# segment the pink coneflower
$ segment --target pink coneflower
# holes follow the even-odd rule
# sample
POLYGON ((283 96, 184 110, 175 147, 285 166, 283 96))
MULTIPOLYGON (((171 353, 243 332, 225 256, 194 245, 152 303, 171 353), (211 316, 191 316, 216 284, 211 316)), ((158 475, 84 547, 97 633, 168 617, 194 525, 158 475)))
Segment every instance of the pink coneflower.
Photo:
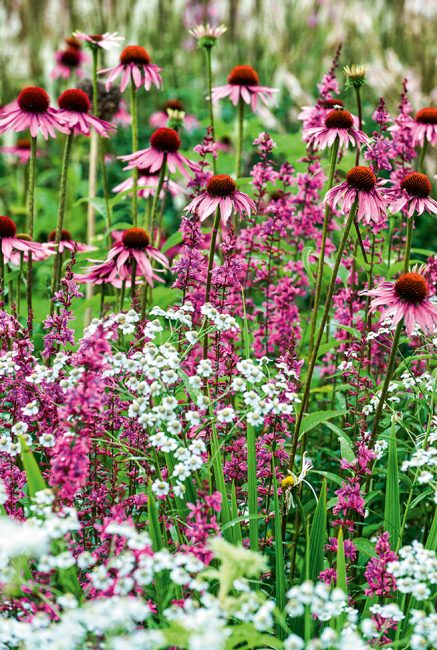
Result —
POLYGON ((22 258, 27 263, 29 256, 29 249, 32 256, 32 261, 42 261, 48 258, 54 254, 54 251, 49 250, 44 247, 44 244, 40 244, 32 241, 31 237, 25 233, 18 233, 14 236, 20 240, 26 242, 30 242, 35 245, 25 251, 16 249, 12 251, 9 257, 9 262, 15 266, 20 266, 22 258))
POLYGON ((342 100, 334 98, 328 98, 326 99, 320 98, 315 105, 309 106, 303 106, 297 117, 303 122, 303 129, 314 128, 323 126, 328 113, 336 107, 344 108, 344 103, 342 100))
POLYGON ((169 115, 168 111, 175 111, 184 112, 183 125, 188 132, 192 131, 199 127, 199 122, 196 117, 185 113, 185 109, 183 103, 177 99, 169 100, 163 106, 162 110, 152 113, 149 123, 154 129, 168 127, 169 115))
MULTIPOLYGON (((145 199, 154 196, 159 183, 159 177, 158 173, 153 174, 146 168, 138 168, 138 178, 137 180, 138 196, 145 199)), ((174 196, 180 195, 186 193, 186 190, 180 185, 169 179, 165 179, 163 185, 160 197, 163 198, 165 190, 168 190, 171 195, 174 196)), ((132 189, 134 184, 133 178, 129 176, 126 180, 114 187, 112 191, 117 193, 127 191, 132 189)))
POLYGON ((150 139, 150 147, 119 158, 130 163, 124 169, 128 170, 135 168, 148 168, 151 173, 161 170, 165 158, 169 169, 173 173, 178 169, 184 176, 189 176, 187 169, 196 172, 201 171, 198 164, 190 160, 178 152, 181 145, 181 141, 178 133, 174 129, 166 128, 160 128, 153 133, 150 139))
POLYGON ((419 215, 424 212, 437 213, 437 202, 431 198, 430 193, 432 188, 428 176, 422 173, 416 172, 411 172, 403 179, 399 185, 385 191, 385 195, 391 206, 393 213, 403 209, 411 218, 416 213, 419 215))
POLYGON ((87 53, 83 51, 81 41, 73 36, 65 37, 64 39, 67 49, 72 49, 76 51, 79 57, 81 65, 85 63, 90 63, 90 57, 87 53))
POLYGON ((410 125, 413 135, 414 145, 419 144, 423 146, 426 140, 434 146, 437 142, 437 108, 427 107, 418 111, 415 116, 414 120, 410 125))
POLYGON ((93 47, 97 48, 101 48, 107 51, 116 47, 119 47, 122 41, 124 41, 124 37, 118 36, 118 32, 107 32, 103 34, 98 34, 88 35, 84 33, 79 31, 74 31, 73 36, 82 41, 93 47))
POLYGON ((74 48, 67 48, 66 50, 62 50, 55 53, 56 66, 51 73, 51 78, 56 79, 58 78, 67 79, 74 75, 78 77, 82 77, 84 73, 80 66, 82 61, 79 50, 74 48))
POLYGON ((368 140, 367 136, 361 131, 356 128, 353 115, 347 111, 340 109, 333 109, 325 116, 324 126, 320 127, 305 129, 303 132, 303 139, 319 149, 323 149, 332 146, 337 137, 339 138, 339 144, 346 147, 350 144, 355 145, 365 144, 368 140))
POLYGON ((123 92, 130 81, 138 88, 143 85, 146 90, 150 90, 152 84, 160 88, 162 81, 159 73, 161 68, 156 65, 151 63, 151 58, 145 47, 133 45, 125 48, 120 55, 120 64, 114 67, 100 70, 99 74, 109 74, 106 84, 107 91, 117 77, 121 74, 120 90, 123 92))
POLYGON ((358 200, 357 213, 357 219, 368 224, 379 224, 386 214, 387 204, 380 190, 383 181, 378 181, 375 175, 370 167, 362 166, 355 166, 347 174, 346 181, 328 191, 325 197, 325 202, 332 207, 340 204, 345 214, 349 213, 355 201, 358 200))
POLYGON ((230 176, 219 174, 211 177, 207 184, 206 190, 200 193, 185 209, 185 210, 198 215, 202 222, 218 208, 220 209, 221 217, 222 221, 226 224, 233 211, 237 212, 241 216, 244 211, 249 215, 256 210, 255 202, 246 194, 237 190, 235 182, 230 176))
POLYGON ((134 227, 124 231, 121 240, 115 244, 108 254, 107 259, 89 268, 87 273, 77 276, 77 280, 94 284, 113 283, 119 280, 125 281, 132 278, 133 268, 133 259, 136 263, 136 275, 144 277, 149 286, 153 286, 153 280, 163 281, 155 272, 151 262, 155 261, 165 269, 169 268, 168 260, 162 253, 150 245, 150 237, 144 229, 134 227))
POLYGON ((61 231, 61 237, 58 248, 55 243, 56 237, 56 230, 50 231, 48 238, 48 242, 43 244, 44 248, 47 250, 56 252, 57 249, 61 254, 67 250, 73 252, 73 251, 82 252, 88 252, 97 250, 96 247, 79 242, 73 239, 73 238, 69 230, 63 229, 61 231))
POLYGON ((56 130, 67 134, 70 131, 62 123, 59 115, 59 111, 50 107, 50 100, 46 91, 40 87, 32 86, 22 90, 17 99, 18 107, 6 113, 0 114, 0 133, 4 133, 8 131, 13 131, 17 132, 29 129, 32 137, 35 137, 40 130, 45 139, 56 136, 56 130))
POLYGON ((212 89, 212 101, 215 102, 222 98, 229 97, 235 106, 238 104, 240 99, 255 110, 259 99, 266 105, 274 93, 278 92, 278 89, 271 88, 259 85, 259 77, 255 69, 247 65, 238 65, 233 68, 228 76, 228 84, 218 87, 212 89))
POLYGON ((94 129, 100 136, 107 137, 112 133, 116 131, 115 125, 89 114, 91 106, 88 96, 83 90, 77 89, 70 89, 63 92, 58 99, 58 104, 60 108, 59 117, 67 127, 76 134, 90 135, 90 130, 94 129))
MULTIPOLYGON (((27 164, 30 158, 31 152, 31 144, 29 139, 25 138, 18 138, 14 146, 6 147, 0 147, 0 152, 5 154, 9 154, 17 157, 19 164, 27 164)), ((38 149, 36 155, 40 157, 41 153, 38 149)))
POLYGON ((388 317, 393 317, 393 324, 397 325, 403 317, 409 337, 413 334, 416 324, 426 333, 433 334, 437 325, 437 307, 429 300, 429 290, 427 282, 423 274, 425 267, 421 267, 417 273, 417 269, 402 275, 394 282, 382 282, 377 288, 361 293, 375 297, 370 304, 373 312, 381 307, 385 308, 381 312, 381 321, 388 317))
POLYGON ((32 258, 39 259, 43 259, 47 256, 41 244, 33 241, 26 235, 16 236, 16 224, 7 216, 0 216, 0 236, 1 246, 5 262, 13 262, 15 254, 32 252, 32 258))

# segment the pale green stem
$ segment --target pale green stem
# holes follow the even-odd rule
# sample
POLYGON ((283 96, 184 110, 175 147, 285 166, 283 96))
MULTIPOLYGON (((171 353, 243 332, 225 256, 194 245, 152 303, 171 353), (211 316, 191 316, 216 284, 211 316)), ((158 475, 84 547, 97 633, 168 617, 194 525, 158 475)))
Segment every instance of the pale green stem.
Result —
POLYGON ((155 236, 155 232, 157 210, 159 199, 164 182, 165 178, 166 169, 167 165, 166 155, 165 153, 158 181, 158 184, 154 194, 151 212, 150 222, 150 226, 151 230, 149 234, 153 245, 155 236))
MULTIPOLYGON (((212 97, 212 48, 208 46, 204 47, 206 62, 206 68, 207 84, 208 98, 209 118, 211 129, 211 134, 214 141, 215 141, 215 136, 214 115, 212 97)), ((213 169, 215 175, 216 173, 216 158, 213 157, 213 169)))
POLYGON ((236 180, 240 176, 243 145, 244 133, 244 102, 240 97, 238 104, 238 139, 236 155, 236 171, 235 169, 236 180))
MULTIPOLYGON (((132 134, 132 152, 136 152, 138 149, 138 117, 137 92, 132 77, 131 80, 130 86, 131 96, 131 100, 132 134)), ((132 171, 133 185, 132 192, 133 190, 132 201, 132 217, 134 227, 138 226, 138 168, 134 167, 132 171)))
MULTIPOLYGON (((31 136, 31 146, 29 164, 28 200, 28 211, 27 230, 29 235, 33 240, 35 212, 35 189, 36 167, 36 149, 37 141, 36 136, 31 136)), ((30 250, 28 253, 27 276, 27 298, 28 322, 30 323, 31 319, 30 318, 32 311, 32 255, 30 250)))

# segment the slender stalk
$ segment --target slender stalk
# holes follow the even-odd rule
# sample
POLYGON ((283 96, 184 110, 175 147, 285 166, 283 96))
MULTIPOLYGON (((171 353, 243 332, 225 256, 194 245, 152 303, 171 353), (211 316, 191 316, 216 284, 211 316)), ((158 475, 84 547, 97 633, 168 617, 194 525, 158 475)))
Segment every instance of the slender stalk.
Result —
POLYGON ((151 211, 150 222, 150 237, 153 246, 154 239, 156 223, 156 219, 159 196, 161 192, 164 183, 167 164, 166 155, 165 153, 158 181, 158 184, 154 195, 153 200, 151 211))
POLYGON ((103 190, 105 205, 105 222, 107 241, 109 247, 111 247, 111 231, 112 213, 110 199, 110 193, 107 173, 105 159, 105 142, 103 138, 98 138, 98 148, 99 156, 102 172, 102 178, 103 190))
MULTIPOLYGON (((360 94, 361 87, 359 86, 355 86, 355 92, 357 105, 358 117, 359 126, 359 130, 362 130, 362 109, 361 92, 360 94)), ((355 162, 356 166, 359 165, 360 157, 360 148, 361 147, 357 146, 356 157, 355 162)))
POLYGON ((98 106, 97 75, 98 61, 99 51, 97 46, 92 48, 92 97, 93 113, 97 118, 98 114, 98 106))
MULTIPOLYGON (((73 130, 66 137, 62 162, 60 182, 59 199, 57 222, 55 238, 55 248, 56 254, 54 262, 52 282, 51 293, 53 298, 54 293, 58 290, 61 272, 61 254, 59 250, 59 245, 61 238, 65 212, 67 188, 68 170, 74 136, 73 130)), ((51 301, 50 310, 52 315, 55 305, 51 301)))
POLYGON ((424 166, 424 162, 428 144, 428 142, 425 138, 421 153, 418 165, 418 170, 419 172, 423 172, 424 166))
POLYGON ((123 309, 125 293, 126 284, 126 280, 123 280, 121 285, 120 296, 119 311, 122 311, 123 309))
POLYGON ((256 470, 257 466, 256 455, 256 439, 254 426, 247 424, 247 448, 248 470, 248 510, 250 518, 249 521, 249 529, 250 549, 257 552, 259 548, 259 521, 257 517, 258 513, 258 502, 257 483, 256 470))
POLYGON ((105 284, 106 283, 102 282, 100 290, 100 317, 102 317, 104 312, 105 291, 105 284))
POLYGON ((409 267, 410 257, 412 244, 413 234, 413 224, 414 216, 408 217, 407 215, 406 243, 404 262, 404 273, 408 273, 409 267))
MULTIPOLYGON (((31 146, 29 164, 28 198, 27 230, 30 237, 33 239, 35 213, 35 189, 36 167, 36 145, 37 143, 36 136, 31 136, 31 146)), ((28 253, 27 278, 27 297, 28 319, 31 323, 32 305, 32 255, 30 250, 28 253)))
MULTIPOLYGON (((215 136, 214 115, 212 97, 212 47, 206 45, 204 48, 205 53, 206 67, 207 87, 208 97, 207 97, 209 112, 209 119, 211 130, 211 134, 214 141, 215 141, 215 136)), ((212 158, 214 175, 216 173, 216 158, 212 158)))
MULTIPOLYGON (((319 255, 313 306, 311 318, 311 322, 309 340, 309 358, 311 356, 315 332, 322 285, 323 281, 323 273, 325 258, 325 253, 327 236, 330 217, 330 207, 326 205, 325 210, 320 251, 319 255)), ((327 192, 332 188, 336 165, 339 145, 338 136, 331 147, 331 156, 329 173, 328 177, 327 192)))
MULTIPOLYGON (((218 231, 220 223, 221 215, 220 210, 221 209, 217 208, 213 224, 213 228, 211 233, 211 237, 209 254, 208 259, 207 276, 205 294, 205 303, 209 302, 211 286, 212 276, 212 271, 217 238, 218 231)), ((203 355, 205 359, 207 358, 208 348, 208 337, 209 336, 205 335, 204 342, 203 355)))
POLYGON ((133 300, 135 296, 135 290, 136 276, 137 264, 135 258, 132 259, 131 281, 131 298, 133 302, 133 300))
POLYGON ((244 109, 245 105, 243 100, 240 97, 238 104, 238 141, 236 155, 236 166, 235 175, 237 179, 240 175, 241 169, 241 165, 244 134, 244 109))
MULTIPOLYGON (((132 126, 131 130, 132 134, 132 152, 136 152, 138 149, 138 114, 137 93, 135 85, 131 77, 130 84, 130 100, 132 122, 132 126)), ((132 209, 132 220, 135 227, 138 225, 138 170, 135 166, 132 171, 133 182, 132 209)))
POLYGON ((310 359, 308 371, 301 406, 296 421, 294 436, 290 456, 290 468, 293 468, 299 436, 300 429, 305 411, 306 407, 308 403, 311 386, 311 382, 317 359, 319 348, 322 340, 325 327, 328 320, 332 298, 335 290, 336 281, 343 254, 356 213, 357 209, 357 201, 355 201, 352 207, 343 231, 343 235, 338 247, 325 302, 324 310, 310 359))
MULTIPOLYGON (((4 302, 4 297, 5 277, 5 265, 4 256, 2 248, 2 244, 0 241, 0 300, 4 302)), ((11 303, 11 298, 10 301, 11 303)))

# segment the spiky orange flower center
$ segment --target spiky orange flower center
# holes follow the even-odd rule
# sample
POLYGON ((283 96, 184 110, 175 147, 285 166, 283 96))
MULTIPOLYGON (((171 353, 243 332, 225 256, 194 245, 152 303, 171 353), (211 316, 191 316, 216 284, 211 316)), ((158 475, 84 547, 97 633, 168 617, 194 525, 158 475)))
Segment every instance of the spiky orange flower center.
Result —
POLYGON ((428 286, 424 277, 418 273, 412 272, 401 275, 395 284, 395 292, 400 299, 411 304, 418 304, 424 301, 428 294, 428 286))
POLYGON ((33 113, 43 113, 49 108, 50 102, 49 96, 44 89, 36 86, 31 86, 22 90, 17 99, 18 105, 22 110, 33 113))
POLYGON ((366 166, 356 166, 351 169, 347 174, 347 183, 358 190, 367 191, 372 190, 376 184, 376 176, 370 168, 366 166))
POLYGON ((149 235, 145 229, 141 228, 133 227, 125 231, 122 236, 122 241, 124 245, 128 248, 132 248, 141 250, 147 247, 150 243, 150 239, 149 235))
POLYGON ((120 58, 120 63, 124 65, 131 64, 143 65, 147 65, 151 63, 151 58, 147 51, 144 47, 135 45, 131 45, 126 47, 121 53, 120 58))
POLYGON ((78 66, 80 62, 80 55, 77 49, 70 47, 61 53, 60 58, 60 62, 65 66, 72 68, 74 68, 78 66))
POLYGON ((236 189, 236 185, 233 179, 229 175, 219 174, 220 175, 215 175, 210 178, 207 184, 207 192, 211 195, 217 197, 227 197, 232 195, 236 189))
POLYGON ((342 108, 344 104, 343 100, 335 98, 330 98, 332 99, 325 99, 321 100, 321 105, 322 107, 327 109, 331 108, 332 109, 336 106, 341 106, 342 108))
POLYGON ((401 187, 405 190, 411 195, 422 198, 429 196, 431 189, 431 184, 428 176, 422 173, 416 172, 412 172, 405 177, 401 183, 401 187))
POLYGON ((255 86, 259 85, 259 77, 257 73, 254 68, 248 65, 238 65, 233 68, 229 74, 227 79, 229 84, 233 85, 250 86, 255 86))
POLYGON ((325 126, 328 128, 335 128, 348 129, 353 126, 353 116, 349 112, 342 109, 334 109, 328 113, 325 119, 325 126))
POLYGON ((61 109, 71 111, 77 112, 86 113, 90 110, 90 101, 87 94, 83 90, 79 89, 68 89, 61 94, 58 99, 58 104, 61 109))
POLYGON ((5 238, 14 237, 16 233, 16 226, 14 222, 10 218, 6 216, 0 216, 0 238, 5 238))
MULTIPOLYGON (((72 241, 72 237, 71 232, 65 229, 61 229, 61 235, 60 240, 63 241, 72 241)), ((52 230, 49 234, 48 239, 49 242, 52 242, 56 240, 56 230, 52 230)))
POLYGON ((437 108, 430 107, 426 107, 418 111, 415 118, 417 122, 425 124, 429 124, 436 125, 437 123, 437 108))
POLYGON ((184 105, 182 101, 177 99, 170 99, 165 103, 163 108, 165 112, 168 109, 179 111, 184 111, 184 105))
POLYGON ((180 138, 177 132, 173 129, 164 127, 156 130, 152 135, 150 141, 152 147, 157 150, 162 152, 169 153, 176 152, 180 148, 181 142, 180 138))

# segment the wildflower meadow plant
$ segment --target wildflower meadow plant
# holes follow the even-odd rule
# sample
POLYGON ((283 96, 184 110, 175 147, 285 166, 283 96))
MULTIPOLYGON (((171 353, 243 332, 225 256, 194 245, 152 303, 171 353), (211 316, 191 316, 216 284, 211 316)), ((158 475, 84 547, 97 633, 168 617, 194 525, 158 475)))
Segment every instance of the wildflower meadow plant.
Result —
MULTIPOLYGON (((20 650, 101 648, 106 650, 271 648, 278 650, 437 648, 437 420, 436 416, 437 264, 431 241, 436 216, 435 181, 436 112, 430 95, 411 96, 406 78, 396 95, 388 83, 385 98, 376 93, 373 67, 345 60, 339 45, 312 99, 284 65, 275 74, 271 48, 253 31, 253 50, 238 45, 232 2, 230 25, 223 26, 220 3, 185 2, 186 53, 170 40, 172 16, 160 5, 160 29, 144 45, 128 45, 133 27, 139 39, 143 14, 133 12, 124 30, 121 5, 106 32, 64 34, 64 46, 53 54, 46 85, 43 71, 22 83, 10 78, 0 120, 2 178, 0 188, 0 362, 0 649, 20 650), (298 85, 303 107, 290 100, 298 85)), ((322 2, 311 22, 325 12, 322 2)))

